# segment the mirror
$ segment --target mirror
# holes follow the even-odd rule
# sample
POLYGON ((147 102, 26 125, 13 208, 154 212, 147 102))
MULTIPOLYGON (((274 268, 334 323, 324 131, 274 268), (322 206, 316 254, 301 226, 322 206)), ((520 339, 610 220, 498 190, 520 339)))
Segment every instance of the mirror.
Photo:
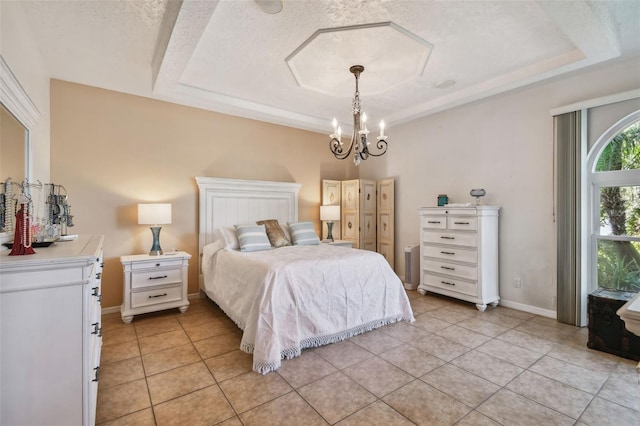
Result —
MULTIPOLYGON (((0 100, 0 182, 3 183, 10 176, 13 182, 21 183, 26 179, 32 180, 31 161, 31 131, 40 117, 40 113, 5 61, 4 57, 0 55, 0 100)), ((4 228, 0 234, 0 242, 10 241, 13 237, 13 229, 4 228)))

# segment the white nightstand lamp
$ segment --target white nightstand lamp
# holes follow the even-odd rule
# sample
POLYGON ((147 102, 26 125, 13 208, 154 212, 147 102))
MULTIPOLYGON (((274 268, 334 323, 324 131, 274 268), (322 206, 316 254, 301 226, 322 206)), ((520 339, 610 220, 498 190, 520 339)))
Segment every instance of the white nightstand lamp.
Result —
POLYGON ((156 256, 162 255, 163 252, 160 246, 159 237, 161 226, 157 225, 167 224, 171 224, 172 219, 171 212, 171 204, 154 203, 156 204, 138 204, 138 224, 154 225, 150 227, 153 237, 153 243, 149 255, 156 256))
POLYGON ((327 221, 327 230, 328 228, 327 240, 333 241, 332 230, 333 225, 334 221, 340 221, 340 206, 336 205, 328 205, 326 206, 320 206, 320 217, 321 221, 327 221))

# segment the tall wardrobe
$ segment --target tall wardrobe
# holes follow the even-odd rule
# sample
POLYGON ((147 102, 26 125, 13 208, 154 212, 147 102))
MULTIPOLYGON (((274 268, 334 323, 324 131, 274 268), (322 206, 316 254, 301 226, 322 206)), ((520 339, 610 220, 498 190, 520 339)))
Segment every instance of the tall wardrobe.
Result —
MULTIPOLYGON (((323 205, 341 205, 341 222, 334 224, 332 233, 335 239, 351 241, 354 248, 376 251, 384 256, 394 269, 394 179, 372 180, 365 179, 341 180, 322 180, 322 197, 323 205)), ((323 238, 326 234, 326 226, 323 222, 323 238)))

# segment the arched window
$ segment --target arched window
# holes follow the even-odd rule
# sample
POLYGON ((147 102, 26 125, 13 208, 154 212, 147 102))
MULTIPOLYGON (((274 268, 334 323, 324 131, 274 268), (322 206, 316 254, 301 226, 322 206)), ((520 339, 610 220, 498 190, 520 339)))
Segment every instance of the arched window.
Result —
POLYGON ((590 254, 590 290, 600 287, 631 291, 640 291, 640 111, 636 111, 621 120, 606 131, 597 141, 587 159, 588 181, 590 185, 589 203, 590 207, 589 218, 591 239, 590 254))

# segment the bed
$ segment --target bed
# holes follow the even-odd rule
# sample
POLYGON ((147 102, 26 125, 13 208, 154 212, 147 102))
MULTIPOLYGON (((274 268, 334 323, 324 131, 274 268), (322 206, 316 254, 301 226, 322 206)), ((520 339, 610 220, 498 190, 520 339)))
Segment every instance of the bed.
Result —
POLYGON ((240 350, 253 354, 253 369, 263 375, 280 367, 281 360, 299 356, 303 349, 336 342, 399 321, 414 321, 413 314, 403 286, 384 258, 377 253, 326 244, 297 245, 247 252, 239 251, 233 242, 233 225, 250 224, 267 219, 277 220, 286 233, 288 223, 298 223, 298 200, 299 184, 289 183, 198 177, 199 197, 199 209, 200 291, 216 303, 243 331, 240 350))

